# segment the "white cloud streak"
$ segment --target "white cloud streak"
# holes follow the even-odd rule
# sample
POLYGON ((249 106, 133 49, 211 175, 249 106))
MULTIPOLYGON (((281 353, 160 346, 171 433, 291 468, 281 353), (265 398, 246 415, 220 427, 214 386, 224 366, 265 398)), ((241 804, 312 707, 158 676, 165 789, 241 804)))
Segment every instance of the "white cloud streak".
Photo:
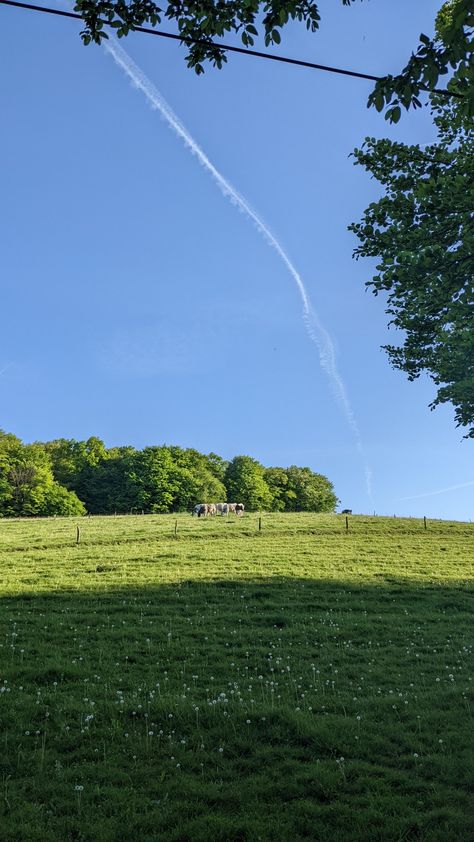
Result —
POLYGON ((428 492, 421 494, 399 498, 398 499, 399 501, 408 500, 412 500, 419 499, 427 497, 434 496, 458 490, 468 487, 474 486, 474 480, 441 489, 428 492))
POLYGON ((152 82, 135 63, 113 37, 103 44, 105 49, 138 89, 143 93, 153 109, 159 112, 171 128, 212 177, 223 195, 251 220, 268 245, 276 252, 296 284, 303 306, 303 319, 310 338, 318 348, 321 365, 329 379, 333 393, 355 438, 357 450, 364 464, 364 474, 367 493, 372 500, 372 473, 365 460, 360 432, 343 380, 337 368, 334 344, 328 332, 324 327, 312 305, 307 291, 300 275, 290 260, 276 237, 249 203, 217 169, 184 126, 152 82))

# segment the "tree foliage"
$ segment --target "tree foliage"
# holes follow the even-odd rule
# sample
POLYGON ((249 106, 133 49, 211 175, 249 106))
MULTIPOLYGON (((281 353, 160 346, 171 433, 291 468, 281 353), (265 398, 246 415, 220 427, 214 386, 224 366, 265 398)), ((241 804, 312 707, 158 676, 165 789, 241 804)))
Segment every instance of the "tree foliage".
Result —
POLYGON ((243 503, 247 509, 252 510, 271 508, 272 497, 264 476, 264 468, 258 461, 248 456, 236 456, 229 464, 225 476, 225 483, 229 500, 243 503))
POLYGON ((369 96, 368 105, 374 105, 379 112, 388 106, 384 117, 391 122, 399 122, 402 108, 421 107, 420 95, 422 91, 433 90, 446 76, 449 80, 446 87, 449 92, 459 96, 458 103, 462 117, 469 118, 474 116, 474 11, 472 0, 448 0, 441 8, 436 20, 435 33, 433 38, 421 33, 419 47, 411 56, 401 73, 394 76, 388 75, 376 83, 374 90, 369 96))
POLYGON ((85 513, 84 505, 73 492, 70 492, 55 480, 50 459, 43 446, 38 444, 24 445, 17 437, 0 431, 0 516, 47 516, 56 514, 61 515, 81 515, 85 513))
POLYGON ((323 475, 315 473, 308 467, 291 466, 287 468, 278 467, 265 469, 264 476, 272 497, 272 510, 293 512, 300 511, 332 512, 338 502, 332 483, 323 475))
POLYGON ((377 258, 376 273, 368 283, 375 294, 386 293, 390 323, 404 332, 403 344, 385 346, 393 366, 406 372, 411 381, 426 371, 439 389, 431 407, 450 401, 454 405, 457 424, 468 428, 467 436, 474 437, 474 133, 461 108, 437 101, 433 104, 440 142, 424 148, 370 138, 354 153, 356 163, 364 167, 384 188, 384 196, 366 209, 362 221, 351 225, 360 242, 354 256, 377 258))
POLYGON ((99 514, 138 512, 157 513, 191 511, 199 502, 243 502, 248 510, 307 511, 333 511, 337 502, 330 481, 306 468, 283 468, 265 469, 260 463, 248 456, 237 456, 230 463, 214 453, 203 454, 196 450, 167 445, 146 447, 141 451, 129 446, 107 449, 100 439, 92 437, 85 441, 58 439, 50 442, 25 445, 15 436, 0 432, 0 516, 31 516, 99 514), (273 477, 281 472, 287 487, 283 495, 273 477))
MULTIPOLYGON (((76 0, 75 10, 82 16, 85 26, 81 34, 85 44, 92 42, 99 43, 108 37, 107 28, 111 26, 119 38, 125 36, 134 29, 147 23, 154 27, 164 20, 175 22, 182 42, 188 46, 187 64, 199 74, 203 72, 206 61, 219 68, 227 61, 226 51, 214 40, 232 32, 239 37, 244 47, 252 47, 262 30, 265 45, 280 44, 282 29, 291 21, 300 21, 310 32, 316 32, 320 23, 320 13, 316 0, 208 0, 190 0, 186 3, 170 0, 162 6, 150 0, 76 0)), ((419 46, 399 75, 388 75, 378 82, 369 98, 368 105, 373 105, 380 111, 386 108, 386 118, 393 122, 399 121, 401 108, 418 107, 422 104, 419 98, 421 91, 435 88, 441 78, 450 75, 449 90, 463 95, 462 106, 466 114, 474 115, 473 83, 474 77, 473 40, 474 14, 471 0, 447 0, 438 16, 436 32, 433 38, 421 33, 419 46)), ((343 5, 350 7, 356 0, 342 0, 343 5)))

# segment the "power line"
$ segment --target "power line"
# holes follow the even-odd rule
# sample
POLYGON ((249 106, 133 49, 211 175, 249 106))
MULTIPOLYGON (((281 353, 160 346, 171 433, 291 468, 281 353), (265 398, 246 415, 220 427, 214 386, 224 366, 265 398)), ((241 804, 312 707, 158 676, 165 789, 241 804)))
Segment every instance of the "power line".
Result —
MULTIPOLYGON (((214 46, 224 50, 297 65, 356 77, 378 82, 381 77, 313 63, 288 57, 278 56, 272 54, 234 46, 217 43, 210 40, 192 38, 141 26, 134 26, 133 31, 139 32, 191 44, 196 44, 204 46, 214 46)), ((21 2, 14 0, 0 0, 0 4, 31 10, 44 12, 64 17, 83 20, 79 14, 21 2)), ((104 25, 111 26, 109 22, 103 20, 104 25)))
MULTIPOLYGON (((131 30, 155 36, 175 40, 181 43, 202 45, 207 47, 212 46, 225 51, 262 58, 273 61, 280 62, 367 80, 372 81, 381 81, 384 77, 359 72, 320 64, 240 47, 218 43, 211 40, 191 38, 151 28, 139 26, 134 26, 131 30)), ((82 20, 82 16, 77 13, 21 2, 17 0, 0 0, 0 4, 8 6, 51 14, 58 16, 82 20)), ((431 93, 435 93, 458 98, 464 98, 462 94, 442 89, 432 89, 420 84, 420 89, 431 93)), ((112 26, 111 22, 100 19, 104 26, 112 26)))

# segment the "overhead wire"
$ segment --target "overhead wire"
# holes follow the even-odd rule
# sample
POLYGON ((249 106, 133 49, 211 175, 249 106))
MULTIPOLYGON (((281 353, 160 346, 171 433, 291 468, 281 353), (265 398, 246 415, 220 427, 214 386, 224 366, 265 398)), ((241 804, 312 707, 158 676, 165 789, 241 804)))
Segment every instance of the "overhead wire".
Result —
MULTIPOLYGON (((194 44, 207 47, 214 47, 229 52, 252 56, 269 60, 308 68, 371 81, 381 81, 384 77, 317 63, 236 46, 213 41, 209 39, 199 39, 142 26, 133 26, 130 30, 146 34, 178 41, 187 44, 194 44)), ((84 20, 80 14, 76 13, 28 3, 17 0, 0 0, 1 5, 50 14, 73 19, 84 20)), ((420 85, 420 89, 427 92, 458 98, 464 98, 462 94, 444 89, 431 89, 426 86, 420 85)), ((115 28, 110 21, 99 19, 104 26, 115 28)))

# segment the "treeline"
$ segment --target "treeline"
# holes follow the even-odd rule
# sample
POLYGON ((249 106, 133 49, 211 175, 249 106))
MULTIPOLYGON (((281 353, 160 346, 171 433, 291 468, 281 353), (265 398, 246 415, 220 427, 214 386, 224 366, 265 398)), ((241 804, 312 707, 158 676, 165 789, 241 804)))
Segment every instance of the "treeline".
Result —
POLYGON ((331 483, 325 476, 315 473, 306 467, 265 467, 249 456, 237 456, 229 462, 214 453, 205 455, 193 449, 184 449, 174 446, 155 446, 137 450, 131 446, 107 448, 99 438, 92 437, 84 441, 60 439, 44 443, 24 444, 16 436, 0 431, 0 517, 128 513, 132 511, 159 513, 191 511, 197 502, 237 501, 244 503, 247 510, 332 512, 338 501, 331 483))

